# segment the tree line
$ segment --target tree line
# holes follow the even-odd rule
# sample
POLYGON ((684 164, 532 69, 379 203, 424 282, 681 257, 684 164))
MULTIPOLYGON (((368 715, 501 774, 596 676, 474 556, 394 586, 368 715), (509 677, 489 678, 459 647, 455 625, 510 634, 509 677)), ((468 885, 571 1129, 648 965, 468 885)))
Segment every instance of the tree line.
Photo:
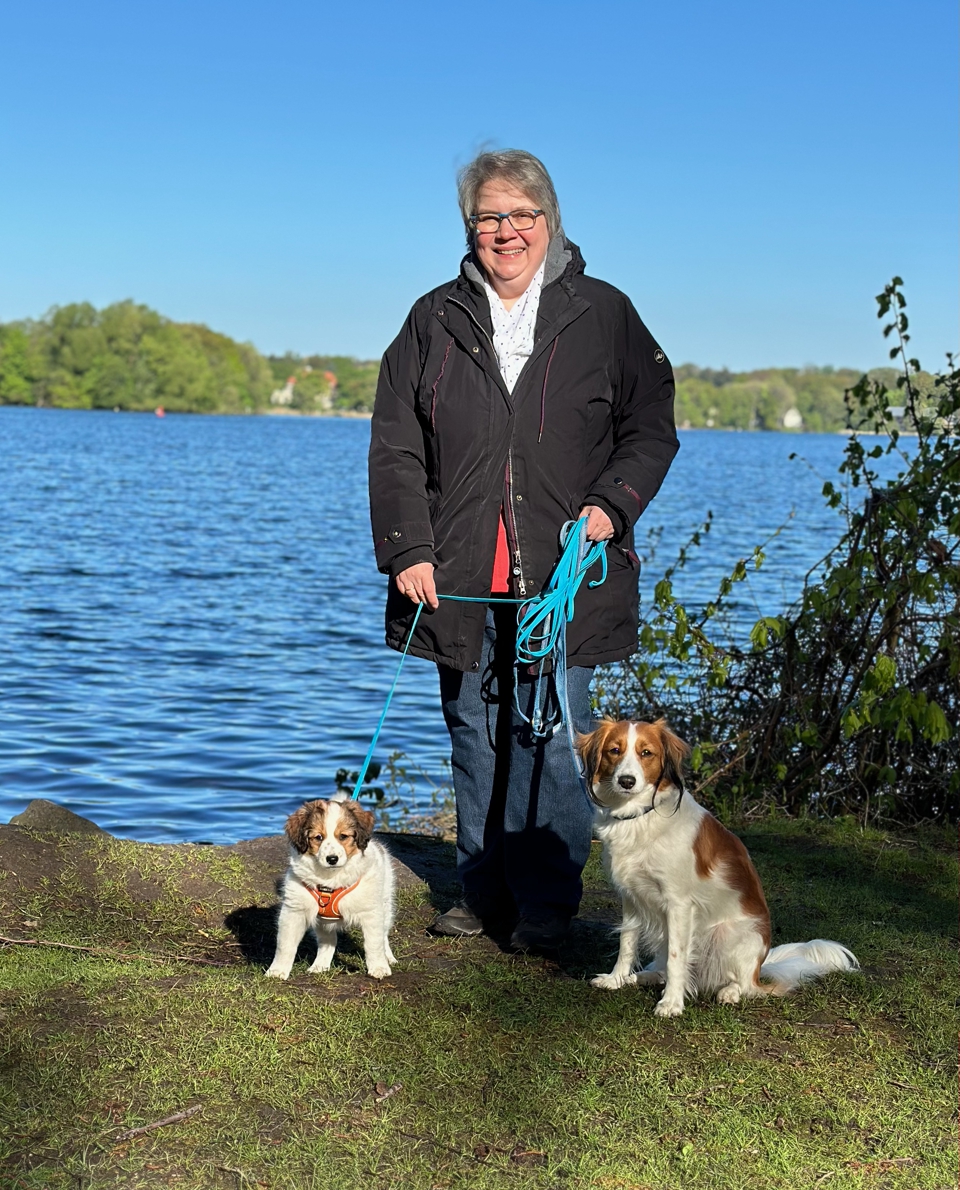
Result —
MULTIPOLYGON (((0 403, 86 409, 154 410, 158 405, 175 412, 218 413, 264 412, 276 407, 305 413, 372 411, 379 361, 337 356, 287 354, 265 357, 250 343, 240 343, 201 324, 174 322, 144 305, 125 300, 98 310, 88 302, 52 308, 43 318, 0 324, 0 403)), ((845 428, 847 413, 843 395, 861 379, 858 371, 833 367, 776 368, 737 373, 683 364, 677 368, 677 424, 683 428, 832 431, 845 428)), ((896 374, 890 369, 875 369, 869 376, 893 389, 896 374)), ((913 379, 919 391, 926 394, 934 379, 924 372, 913 379)))
POLYGON ((0 324, 0 403, 64 408, 151 411, 160 406, 171 412, 212 413, 256 413, 272 409, 271 396, 289 379, 294 378, 292 407, 304 412, 323 410, 368 410, 372 407, 379 363, 340 357, 263 356, 251 343, 240 343, 201 324, 174 322, 144 305, 125 300, 98 310, 88 302, 52 308, 43 318, 0 324))

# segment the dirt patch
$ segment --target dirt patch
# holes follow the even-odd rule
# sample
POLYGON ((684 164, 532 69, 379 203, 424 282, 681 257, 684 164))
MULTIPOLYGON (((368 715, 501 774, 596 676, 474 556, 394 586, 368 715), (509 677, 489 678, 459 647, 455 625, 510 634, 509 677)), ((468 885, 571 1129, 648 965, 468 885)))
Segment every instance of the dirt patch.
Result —
MULTIPOLYGON (((4 879, 0 886, 0 895, 6 892, 13 881, 19 890, 29 892, 39 890, 57 878, 61 866, 60 845, 51 837, 41 837, 17 826, 0 825, 0 866, 4 879)), ((88 839, 78 838, 73 841, 73 851, 84 852, 93 845, 88 839)))
POLYGON ((61 1034, 91 1033, 105 1027, 108 1019, 89 997, 73 986, 65 984, 41 996, 27 1010, 23 1009, 22 996, 18 997, 17 1036, 28 1032, 32 1045, 61 1034))

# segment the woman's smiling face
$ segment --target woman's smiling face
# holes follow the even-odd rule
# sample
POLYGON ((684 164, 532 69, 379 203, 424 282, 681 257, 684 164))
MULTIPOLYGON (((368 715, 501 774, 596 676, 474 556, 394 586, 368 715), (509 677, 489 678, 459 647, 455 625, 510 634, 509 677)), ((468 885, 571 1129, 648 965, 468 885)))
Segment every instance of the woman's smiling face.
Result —
MULTIPOLYGON (((530 231, 517 232, 506 218, 501 221, 499 230, 495 232, 477 232, 474 237, 475 251, 491 285, 502 298, 515 299, 523 294, 545 258, 550 238, 545 216, 540 215, 530 231)), ((496 213, 537 209, 537 203, 524 193, 514 188, 507 182, 495 179, 483 186, 478 195, 476 213, 496 213)))

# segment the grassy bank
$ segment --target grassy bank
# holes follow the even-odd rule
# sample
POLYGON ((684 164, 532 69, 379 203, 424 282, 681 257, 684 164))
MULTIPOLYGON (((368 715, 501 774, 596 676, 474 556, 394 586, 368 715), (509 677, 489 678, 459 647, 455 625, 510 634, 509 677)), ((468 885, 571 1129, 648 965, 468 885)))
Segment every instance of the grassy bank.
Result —
POLYGON ((425 933, 435 905, 445 906, 454 892, 452 846, 435 839, 396 837, 394 850, 411 868, 401 883, 396 976, 379 985, 363 975, 358 949, 347 940, 330 975, 308 978, 301 963, 288 985, 264 980, 261 965, 270 958, 277 843, 231 848, 137 845, 101 835, 53 836, 0 827, 2 935, 97 948, 110 954, 6 944, 0 950, 3 1057, 0 1090, 0 1186, 25 1190, 43 1187, 264 1187, 274 1190, 368 1187, 644 1190, 827 1187, 947 1188, 955 1185, 956 862, 949 834, 863 835, 851 825, 770 821, 740 826, 767 888, 778 941, 830 936, 851 945, 863 964, 862 974, 828 980, 793 997, 726 1008, 695 1004, 678 1021, 654 1019, 652 991, 604 993, 588 988, 583 977, 609 967, 616 907, 593 856, 581 921, 559 962, 505 955, 487 940, 446 941, 425 933), (197 1106, 200 1110, 179 1122, 125 1138, 124 1132, 197 1106))

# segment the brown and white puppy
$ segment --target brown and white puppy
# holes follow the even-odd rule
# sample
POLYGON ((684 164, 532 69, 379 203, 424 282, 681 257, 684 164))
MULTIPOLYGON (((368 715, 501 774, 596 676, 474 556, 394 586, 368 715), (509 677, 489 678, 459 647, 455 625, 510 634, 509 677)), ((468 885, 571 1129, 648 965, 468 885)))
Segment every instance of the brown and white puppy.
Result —
POLYGON ((660 720, 655 723, 605 720, 591 733, 579 736, 577 742, 597 809, 596 829, 603 846, 605 865, 623 903, 619 956, 612 972, 594 977, 592 986, 613 990, 630 984, 666 985, 654 1012, 663 1017, 680 1015, 686 995, 715 994, 719 1003, 732 1004, 746 997, 785 993, 805 981, 831 972, 855 970, 859 966, 853 954, 839 943, 821 940, 770 947, 770 918, 760 881, 744 844, 683 790, 682 767, 690 748, 660 720), (638 950, 654 954, 654 959, 639 971, 636 966, 638 950))
POLYGON ((265 975, 282 979, 288 979, 300 941, 308 929, 312 929, 317 939, 317 955, 309 973, 325 972, 331 966, 338 930, 358 927, 362 930, 367 973, 378 980, 389 976, 395 958, 388 942, 395 915, 395 878, 391 858, 385 847, 373 838, 374 815, 343 796, 334 799, 309 801, 289 817, 284 828, 291 844, 289 867, 283 882, 275 958, 265 975))

